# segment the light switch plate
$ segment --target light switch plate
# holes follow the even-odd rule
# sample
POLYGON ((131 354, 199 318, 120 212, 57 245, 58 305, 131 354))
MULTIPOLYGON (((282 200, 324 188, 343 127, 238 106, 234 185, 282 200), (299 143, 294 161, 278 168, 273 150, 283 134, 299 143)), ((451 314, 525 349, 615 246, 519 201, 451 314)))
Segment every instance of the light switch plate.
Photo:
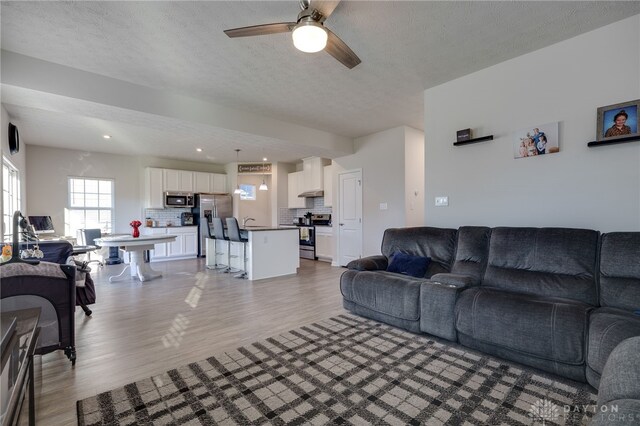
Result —
POLYGON ((435 206, 440 207, 448 206, 448 197, 446 196, 442 196, 440 197, 435 197, 435 206))

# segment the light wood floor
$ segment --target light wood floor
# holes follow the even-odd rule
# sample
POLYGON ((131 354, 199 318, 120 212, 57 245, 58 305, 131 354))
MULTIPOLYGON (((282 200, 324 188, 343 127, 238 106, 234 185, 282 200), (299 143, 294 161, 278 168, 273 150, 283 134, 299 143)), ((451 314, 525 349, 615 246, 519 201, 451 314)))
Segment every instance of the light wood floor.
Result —
POLYGON ((339 288, 339 276, 345 270, 326 263, 301 259, 301 268, 296 276, 250 282, 205 269, 203 260, 190 260, 154 263, 153 268, 164 272, 164 277, 142 284, 134 280, 110 284, 107 279, 122 269, 122 265, 107 266, 92 273, 96 283, 97 303, 89 307, 94 311, 92 317, 86 317, 80 308, 76 310, 76 336, 77 362, 74 368, 60 350, 37 358, 35 362, 37 413, 38 423, 44 425, 76 425, 76 401, 168 370, 228 350, 322 319, 344 313, 339 288))

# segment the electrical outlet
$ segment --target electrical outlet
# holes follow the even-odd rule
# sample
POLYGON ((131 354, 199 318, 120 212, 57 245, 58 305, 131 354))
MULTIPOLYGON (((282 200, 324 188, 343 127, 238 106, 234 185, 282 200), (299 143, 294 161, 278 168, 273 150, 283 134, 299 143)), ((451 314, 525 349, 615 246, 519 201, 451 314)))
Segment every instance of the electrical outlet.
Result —
POLYGON ((435 197, 435 206, 440 207, 448 206, 448 197, 446 196, 442 196, 440 197, 435 197))

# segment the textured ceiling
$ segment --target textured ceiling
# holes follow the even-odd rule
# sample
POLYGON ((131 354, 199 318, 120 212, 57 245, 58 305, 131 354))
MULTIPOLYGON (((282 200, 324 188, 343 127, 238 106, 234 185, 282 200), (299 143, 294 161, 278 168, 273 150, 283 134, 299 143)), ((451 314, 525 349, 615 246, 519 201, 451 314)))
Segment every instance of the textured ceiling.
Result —
MULTIPOLYGON (((294 49, 289 34, 233 39, 227 38, 222 31, 227 28, 294 20, 299 10, 296 1, 278 2, 270 1, 146 2, 2 2, 2 49, 133 83, 186 95, 213 103, 353 138, 401 125, 423 128, 423 93, 425 89, 624 18, 640 12, 640 2, 397 2, 343 1, 325 24, 348 44, 362 58, 362 63, 350 71, 326 53, 305 54, 294 49)), ((42 119, 54 129, 59 120, 35 109, 9 105, 7 110, 30 124, 42 119)), ((154 128, 148 134, 170 147, 171 138, 153 134, 154 128)), ((212 138, 225 143, 235 137, 224 132, 212 138)), ((70 114, 63 127, 78 127, 72 121, 79 117, 70 114)), ((48 144, 45 131, 38 134, 37 144, 48 144)), ((164 129, 170 137, 182 134, 179 129, 164 129)), ((122 130, 144 139, 145 131, 122 130)))

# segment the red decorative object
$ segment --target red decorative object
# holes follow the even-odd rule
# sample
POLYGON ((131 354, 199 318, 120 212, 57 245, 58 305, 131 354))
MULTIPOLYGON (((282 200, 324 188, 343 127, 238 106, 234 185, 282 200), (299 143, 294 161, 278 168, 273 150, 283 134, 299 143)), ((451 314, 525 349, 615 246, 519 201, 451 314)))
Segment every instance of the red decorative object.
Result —
POLYGON ((135 221, 130 222, 130 226, 134 227, 133 228, 133 230, 132 234, 133 238, 138 238, 140 235, 139 228, 142 224, 143 223, 137 220, 133 220, 135 221))

